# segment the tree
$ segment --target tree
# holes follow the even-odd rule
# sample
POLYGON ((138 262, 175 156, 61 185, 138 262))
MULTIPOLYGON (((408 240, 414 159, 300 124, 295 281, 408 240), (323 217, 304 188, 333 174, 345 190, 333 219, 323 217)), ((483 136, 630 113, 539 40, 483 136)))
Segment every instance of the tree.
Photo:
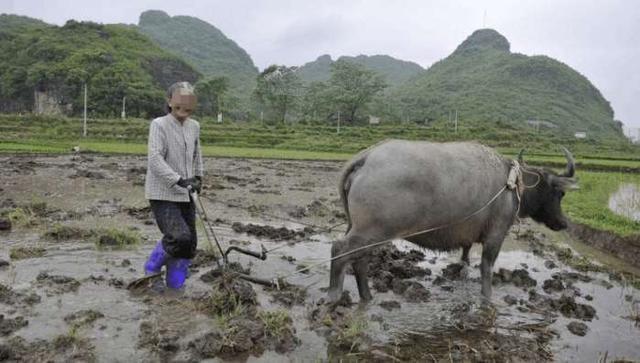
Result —
POLYGON ((223 99, 229 87, 229 80, 225 77, 214 77, 216 78, 206 79, 196 83, 195 90, 198 98, 200 113, 207 116, 215 116, 223 111, 223 99))
POLYGON ((373 71, 367 69, 362 65, 344 60, 339 60, 331 65, 331 74, 328 84, 328 92, 333 103, 340 112, 344 115, 347 122, 353 123, 359 110, 368 103, 387 86, 382 77, 382 76, 373 71))
POLYGON ((310 83, 306 87, 300 103, 301 105, 301 110, 302 114, 306 120, 316 121, 321 120, 327 120, 334 111, 328 90, 328 85, 324 82, 315 81, 310 83))
POLYGON ((275 114, 275 118, 284 123, 288 111, 294 107, 298 99, 301 83, 299 76, 296 73, 297 67, 289 67, 285 66, 271 65, 260 74, 257 79, 257 85, 254 93, 259 102, 275 114))

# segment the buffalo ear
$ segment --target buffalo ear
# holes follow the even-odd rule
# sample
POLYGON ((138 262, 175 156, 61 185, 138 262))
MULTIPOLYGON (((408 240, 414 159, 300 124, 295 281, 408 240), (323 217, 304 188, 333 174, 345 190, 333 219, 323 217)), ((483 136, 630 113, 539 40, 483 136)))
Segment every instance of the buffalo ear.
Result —
POLYGON ((561 176, 554 178, 554 182, 561 190, 566 191, 570 191, 579 189, 578 181, 574 178, 572 178, 561 176))

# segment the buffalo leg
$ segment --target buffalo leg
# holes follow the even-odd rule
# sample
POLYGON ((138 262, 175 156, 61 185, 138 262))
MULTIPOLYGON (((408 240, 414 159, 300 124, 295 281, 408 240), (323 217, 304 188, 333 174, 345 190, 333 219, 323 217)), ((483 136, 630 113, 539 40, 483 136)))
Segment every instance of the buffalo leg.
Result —
POLYGON ((503 241, 508 230, 508 225, 507 228, 492 231, 483 243, 482 258, 480 266, 481 272, 481 293, 485 298, 490 299, 492 294, 492 281, 493 267, 496 259, 500 251, 503 241))
POLYGON ((368 255, 360 258, 352 263, 353 268, 357 284, 359 294, 361 301, 365 302, 370 301, 372 297, 368 284, 368 255))
MULTIPOLYGON (((332 260, 330 267, 330 284, 328 293, 330 301, 334 302, 338 300, 342 293, 347 263, 348 261, 347 257, 345 257, 332 260)), ((337 256, 343 253, 346 242, 343 240, 338 240, 333 243, 331 250, 331 254, 332 258, 337 256)))
POLYGON ((466 265, 470 265, 469 254, 469 253, 471 246, 464 246, 463 249, 461 259, 462 263, 463 261, 466 265))

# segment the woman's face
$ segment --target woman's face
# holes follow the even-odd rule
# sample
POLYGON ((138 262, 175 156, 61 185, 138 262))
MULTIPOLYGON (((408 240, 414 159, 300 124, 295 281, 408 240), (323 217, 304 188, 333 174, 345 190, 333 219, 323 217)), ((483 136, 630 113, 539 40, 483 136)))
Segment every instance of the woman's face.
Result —
POLYGON ((197 98, 194 94, 188 93, 182 93, 178 89, 167 102, 171 108, 171 114, 178 120, 182 122, 188 118, 192 113, 195 109, 197 104, 197 98))

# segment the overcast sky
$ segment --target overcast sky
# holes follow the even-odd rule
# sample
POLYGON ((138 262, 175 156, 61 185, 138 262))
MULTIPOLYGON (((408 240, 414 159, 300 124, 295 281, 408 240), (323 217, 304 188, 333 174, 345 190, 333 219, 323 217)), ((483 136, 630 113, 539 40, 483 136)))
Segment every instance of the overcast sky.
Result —
POLYGON ((567 64, 589 78, 611 103, 616 117, 630 127, 640 128, 640 1, 548 0, 516 1, 482 0, 471 1, 385 0, 273 0, 269 1, 247 0, 208 1, 160 0, 0 0, 0 12, 29 16, 61 26, 69 19, 86 20, 103 23, 120 23, 137 24, 140 13, 149 9, 163 10, 170 15, 191 15, 211 23, 246 50, 260 70, 271 64, 301 65, 329 53, 334 59, 340 55, 387 54, 396 58, 415 62, 426 68, 448 55, 473 31, 485 27, 496 29, 510 41, 512 51, 529 55, 547 55, 567 64))

